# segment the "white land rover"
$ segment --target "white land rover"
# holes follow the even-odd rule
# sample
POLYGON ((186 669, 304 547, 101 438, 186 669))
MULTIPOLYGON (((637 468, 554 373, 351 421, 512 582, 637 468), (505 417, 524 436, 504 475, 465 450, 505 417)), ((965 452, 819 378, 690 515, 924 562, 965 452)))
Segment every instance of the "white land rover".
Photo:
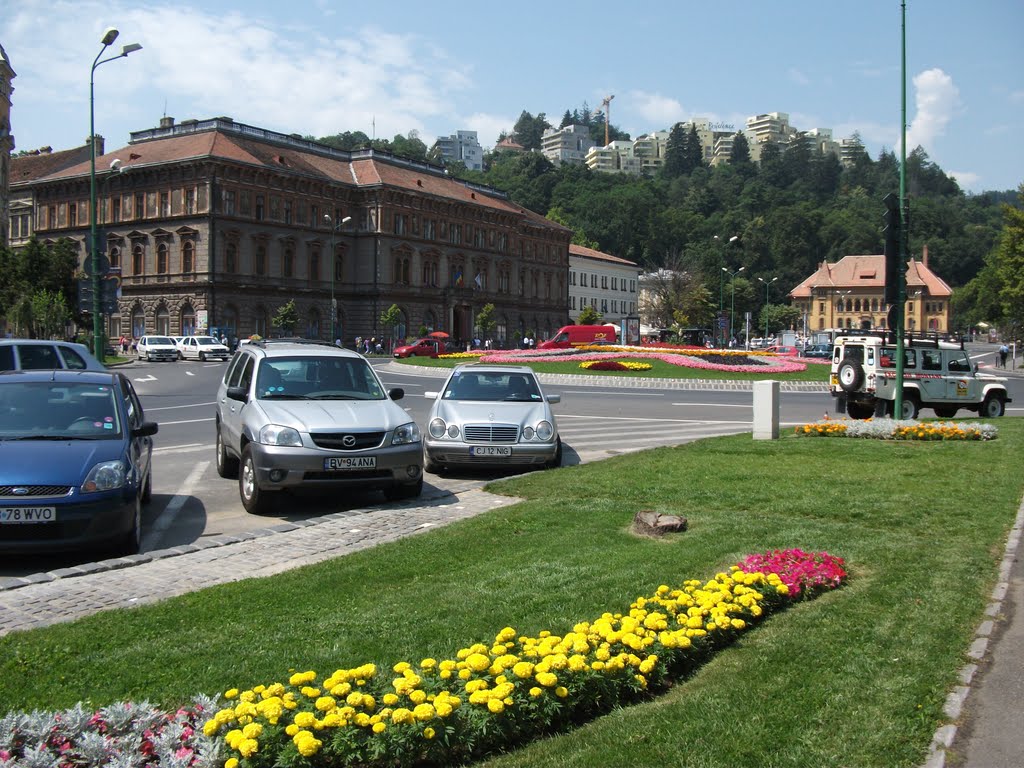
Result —
MULTIPOLYGON (((1004 378, 979 373, 960 343, 908 336, 904 345, 902 419, 915 419, 921 408, 932 408, 939 418, 953 418, 960 409, 973 411, 987 418, 1002 416, 1009 399, 1004 378)), ((858 419, 893 414, 896 394, 896 343, 891 333, 866 331, 860 334, 836 337, 831 360, 830 394, 837 399, 836 410, 858 419)))

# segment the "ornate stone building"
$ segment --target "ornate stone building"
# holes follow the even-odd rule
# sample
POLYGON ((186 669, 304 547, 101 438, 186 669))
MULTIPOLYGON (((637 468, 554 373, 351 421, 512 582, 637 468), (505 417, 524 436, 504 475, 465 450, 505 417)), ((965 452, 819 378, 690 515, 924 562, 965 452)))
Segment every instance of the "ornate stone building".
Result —
MULTIPOLYGON (((859 255, 845 257, 833 264, 823 262, 816 272, 797 286, 790 294, 793 304, 800 310, 806 332, 840 328, 855 329, 885 329, 887 322, 887 307, 884 302, 885 270, 884 255, 859 255)), ((912 259, 908 262, 906 276, 905 330, 949 333, 951 328, 950 287, 928 267, 928 246, 924 246, 921 260, 912 259)))
POLYGON ((11 112, 13 87, 12 81, 16 75, 1 44, 0 46, 0 246, 7 246, 10 221, 9 189, 11 153, 15 146, 14 138, 11 132, 11 112))
MULTIPOLYGON (((543 335, 567 323, 569 230, 516 205, 495 189, 453 179, 438 167, 367 150, 341 151, 307 140, 233 122, 230 118, 180 122, 164 117, 159 128, 131 133, 129 145, 97 157, 97 212, 101 243, 121 287, 116 311, 106 321, 110 336, 213 330, 239 336, 275 334, 271 321, 280 307, 294 299, 299 318, 296 335, 330 339, 332 296, 338 305, 335 336, 350 344, 356 336, 399 337, 442 329, 458 340, 472 338, 476 313, 487 303, 495 304, 495 342, 518 338, 527 327, 543 335), (395 304, 401 315, 396 327, 382 328, 380 315, 395 304)), ((16 166, 13 187, 33 203, 33 234, 44 242, 71 237, 85 263, 89 230, 89 165, 88 161, 43 176, 18 182, 16 166)))

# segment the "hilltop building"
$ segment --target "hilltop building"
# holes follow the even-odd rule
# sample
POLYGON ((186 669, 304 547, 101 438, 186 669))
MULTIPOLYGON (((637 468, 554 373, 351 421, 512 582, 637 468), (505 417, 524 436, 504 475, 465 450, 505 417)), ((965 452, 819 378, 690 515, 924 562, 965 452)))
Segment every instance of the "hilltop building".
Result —
MULTIPOLYGON (((495 304, 495 341, 517 338, 526 327, 547 334, 567 320, 569 230, 518 206, 492 188, 452 179, 439 167, 366 149, 349 152, 222 118, 176 122, 167 116, 157 128, 132 133, 128 145, 97 157, 97 212, 102 247, 121 286, 117 307, 104 326, 110 336, 214 330, 239 337, 276 334, 271 322, 278 308, 293 299, 300 319, 296 335, 325 339, 331 337, 332 297, 338 305, 334 335, 350 344, 355 336, 404 337, 424 327, 449 332, 454 339, 471 339, 475 315, 487 302, 495 304), (393 304, 401 311, 397 327, 382 328, 381 314, 393 304)), ((69 237, 83 262, 88 252, 90 182, 88 159, 52 170, 36 167, 66 156, 53 154, 13 159, 12 192, 31 206, 31 233, 45 243, 69 237)))
POLYGON ((573 124, 560 129, 547 129, 542 135, 542 144, 541 151, 553 164, 573 163, 580 164, 584 163, 588 152, 597 143, 591 138, 588 126, 573 124))
POLYGON ((440 137, 436 140, 435 145, 444 160, 461 162, 468 170, 483 171, 483 150, 478 140, 478 135, 476 131, 466 131, 460 130, 451 136, 445 137, 440 137))

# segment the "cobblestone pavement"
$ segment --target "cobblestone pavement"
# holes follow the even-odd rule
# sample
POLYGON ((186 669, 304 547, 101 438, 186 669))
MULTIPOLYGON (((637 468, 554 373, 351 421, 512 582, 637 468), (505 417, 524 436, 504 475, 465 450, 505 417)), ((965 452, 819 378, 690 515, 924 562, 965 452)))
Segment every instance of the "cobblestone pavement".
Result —
POLYGON ((355 552, 517 502, 515 498, 493 495, 480 490, 469 490, 382 508, 363 508, 246 532, 245 536, 219 536, 196 544, 78 566, 24 577, 0 579, 0 635, 72 620, 107 609, 137 606, 219 584, 270 575, 355 552), (266 540, 273 535, 272 550, 266 540))

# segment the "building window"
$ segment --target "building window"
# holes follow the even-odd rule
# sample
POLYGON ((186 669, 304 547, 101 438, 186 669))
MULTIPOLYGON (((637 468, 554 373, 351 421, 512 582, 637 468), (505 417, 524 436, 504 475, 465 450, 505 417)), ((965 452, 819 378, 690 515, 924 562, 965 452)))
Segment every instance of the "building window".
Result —
POLYGON ((110 248, 109 252, 109 256, 110 266, 113 268, 120 268, 120 253, 118 248, 115 246, 110 248))
POLYGON ((284 203, 284 223, 289 224, 293 223, 293 204, 291 200, 286 200, 284 203))
POLYGON ((225 268, 225 272, 234 274, 233 273, 237 272, 237 245, 232 242, 227 244, 226 251, 225 268))
POLYGON ((410 258, 401 256, 395 259, 394 283, 398 285, 408 285, 410 282, 410 258))
POLYGON ((282 262, 282 275, 289 278, 293 276, 294 266, 294 254, 291 247, 288 247, 284 250, 282 262))
POLYGON ((423 261, 421 268, 421 284, 425 286, 434 287, 438 286, 439 267, 437 262, 431 258, 423 261))
POLYGON ((186 214, 191 215, 196 212, 195 203, 195 197, 196 193, 194 188, 184 190, 185 212, 186 214))
POLYGON ((261 195, 257 195, 255 199, 255 220, 261 221, 264 219, 265 209, 264 197, 261 195))
POLYGON ((161 217, 168 217, 171 215, 170 196, 168 192, 160 192, 159 197, 160 213, 161 217))
POLYGON ((157 274, 166 274, 168 271, 168 249, 166 243, 160 243, 157 248, 157 274))
POLYGON ((309 272, 309 279, 312 281, 319 281, 320 277, 320 250, 315 248, 310 255, 309 272))
POLYGON ((182 272, 186 274, 190 274, 194 272, 194 244, 188 240, 182 244, 181 254, 182 258, 182 272))
POLYGON ((134 217, 136 220, 143 219, 145 214, 145 197, 144 193, 136 193, 134 196, 134 217))
POLYGON ((162 335, 170 335, 169 313, 167 307, 162 304, 158 309, 156 315, 156 333, 162 335))
POLYGON ((133 247, 132 254, 132 270, 134 275, 144 275, 144 251, 142 245, 137 244, 133 247))
POLYGON ((77 208, 76 204, 72 203, 68 205, 68 226, 71 227, 77 226, 77 208))
POLYGON ((181 308, 180 317, 180 329, 183 336, 194 335, 196 330, 195 325, 195 311, 189 303, 181 308))
POLYGON ((120 196, 114 196, 111 201, 111 219, 113 223, 117 223, 121 221, 121 200, 120 196))
POLYGON ((255 273, 258 275, 266 275, 267 259, 266 246, 261 243, 256 247, 255 266, 255 273))

